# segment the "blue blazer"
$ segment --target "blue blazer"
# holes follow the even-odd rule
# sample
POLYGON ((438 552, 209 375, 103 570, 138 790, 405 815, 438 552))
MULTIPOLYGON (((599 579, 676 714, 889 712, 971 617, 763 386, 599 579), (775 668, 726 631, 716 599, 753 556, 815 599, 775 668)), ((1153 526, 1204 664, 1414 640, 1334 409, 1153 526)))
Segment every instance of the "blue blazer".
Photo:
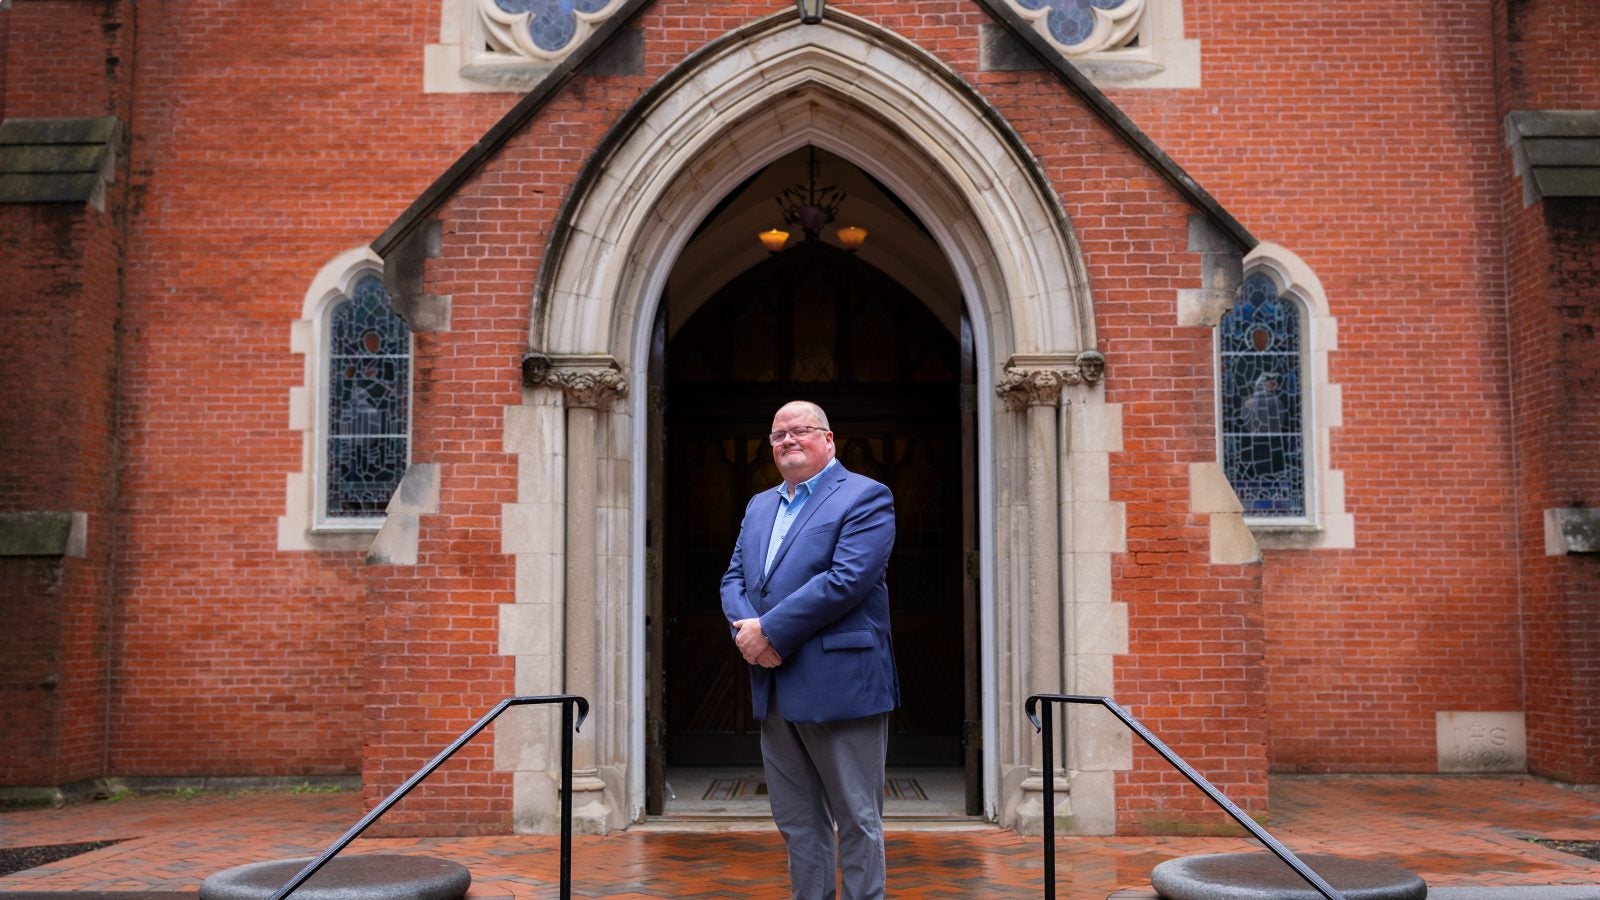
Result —
POLYGON ((729 567, 721 583, 722 606, 729 623, 756 616, 783 662, 773 669, 750 666, 754 717, 764 720, 775 688, 784 720, 802 722, 830 722, 888 712, 899 704, 898 678, 891 643, 886 568, 895 537, 893 502, 889 489, 875 480, 849 472, 839 463, 819 482, 788 531, 766 576, 762 569, 779 502, 776 489, 763 490, 749 501, 729 567))

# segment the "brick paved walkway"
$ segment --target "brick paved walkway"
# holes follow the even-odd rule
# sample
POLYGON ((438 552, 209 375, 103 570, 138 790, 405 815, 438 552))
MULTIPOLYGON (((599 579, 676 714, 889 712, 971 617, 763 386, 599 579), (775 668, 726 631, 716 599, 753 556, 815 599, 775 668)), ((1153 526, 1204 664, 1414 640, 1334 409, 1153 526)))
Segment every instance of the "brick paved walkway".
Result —
MULTIPOLYGON (((1600 863, 1532 844, 1526 837, 1600 841, 1600 793, 1575 792, 1542 782, 1516 778, 1364 777, 1325 779, 1273 779, 1271 832, 1296 852, 1323 852, 1392 862, 1420 874, 1431 886, 1600 885, 1600 863)), ((150 797, 0 814, 0 846, 16 847, 116 839, 117 845, 1 878, 0 891, 194 891, 205 876, 235 864, 318 853, 361 815, 357 794, 270 794, 230 796, 150 797)), ((574 854, 575 897, 634 897, 779 898, 785 895, 781 844, 775 833, 676 833, 631 831, 603 838, 577 837, 574 854)), ((980 897, 987 898, 1037 897, 1042 895, 1040 842, 995 829, 951 832, 892 831, 889 838, 890 894, 898 898, 980 897)), ((559 863, 556 838, 500 837, 360 840, 346 852, 413 852, 453 859, 469 867, 474 878, 470 899, 553 897, 559 863)), ((1256 849, 1246 838, 1112 837, 1060 839, 1058 847, 1058 897, 1103 900, 1117 890, 1147 887, 1150 868, 1171 856, 1256 849)))

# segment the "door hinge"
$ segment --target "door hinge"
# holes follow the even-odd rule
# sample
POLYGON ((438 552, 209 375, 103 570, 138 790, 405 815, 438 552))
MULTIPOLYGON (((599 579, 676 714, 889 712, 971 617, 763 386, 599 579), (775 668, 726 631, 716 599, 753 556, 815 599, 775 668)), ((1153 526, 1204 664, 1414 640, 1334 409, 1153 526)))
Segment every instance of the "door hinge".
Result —
POLYGON ((981 558, 980 553, 976 550, 965 551, 965 567, 966 577, 972 580, 978 580, 980 576, 980 568, 981 558))
POLYGON ((964 751, 972 750, 981 751, 983 747, 982 726, 982 720, 963 720, 962 745, 964 751))

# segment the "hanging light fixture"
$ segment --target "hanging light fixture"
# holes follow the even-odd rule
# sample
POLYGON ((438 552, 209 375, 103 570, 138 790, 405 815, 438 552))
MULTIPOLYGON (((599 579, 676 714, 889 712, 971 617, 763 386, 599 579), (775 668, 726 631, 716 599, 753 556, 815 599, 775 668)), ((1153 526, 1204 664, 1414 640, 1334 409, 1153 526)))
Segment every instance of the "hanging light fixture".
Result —
POLYGON ((868 234, 867 230, 856 226, 846 226, 837 230, 836 235, 842 247, 849 252, 854 252, 862 246, 868 234))
POLYGON ((788 240, 789 232, 775 228, 759 233, 758 237, 762 244, 769 252, 776 253, 782 250, 788 240))
MULTIPOLYGON (((786 224, 799 227, 807 241, 816 240, 824 227, 834 222, 840 205, 847 196, 846 192, 833 185, 817 185, 818 166, 815 147, 808 147, 808 180, 806 184, 785 188, 776 199, 786 224)), ((852 252, 860 248, 867 235, 867 230, 854 226, 839 229, 836 235, 843 247, 852 252)), ((790 232, 775 228, 758 234, 763 245, 772 253, 782 249, 790 232)))
POLYGON ((825 9, 826 0, 796 0, 802 24, 811 25, 819 24, 822 20, 825 9))

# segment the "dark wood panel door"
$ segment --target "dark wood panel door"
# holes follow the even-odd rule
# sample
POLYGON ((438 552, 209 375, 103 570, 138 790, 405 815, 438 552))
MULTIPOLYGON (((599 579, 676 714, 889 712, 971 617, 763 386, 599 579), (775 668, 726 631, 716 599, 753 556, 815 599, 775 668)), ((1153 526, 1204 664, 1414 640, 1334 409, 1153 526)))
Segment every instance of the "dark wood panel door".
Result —
POLYGON ((751 717, 747 668, 732 646, 721 610, 719 588, 748 498, 780 483, 765 436, 777 407, 791 399, 810 399, 827 409, 843 465, 888 484, 896 498, 897 540, 889 566, 892 631, 901 678, 902 704, 891 724, 890 759, 899 765, 962 765, 961 736, 967 690, 963 601, 965 588, 963 447, 960 396, 961 357, 959 340, 898 284, 848 254, 820 244, 803 244, 758 266, 710 300, 668 345, 664 591, 665 749, 671 765, 759 763, 758 725, 751 717))

